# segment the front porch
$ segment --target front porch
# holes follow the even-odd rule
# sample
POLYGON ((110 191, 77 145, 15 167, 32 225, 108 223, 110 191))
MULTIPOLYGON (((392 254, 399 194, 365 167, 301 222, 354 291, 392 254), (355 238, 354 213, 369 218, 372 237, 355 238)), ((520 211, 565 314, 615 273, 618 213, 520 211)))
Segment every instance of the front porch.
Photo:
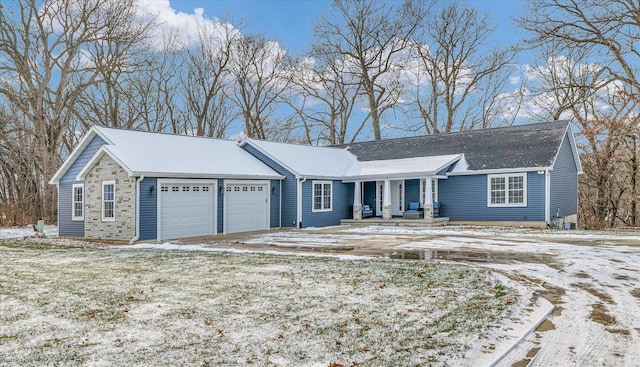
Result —
POLYGON ((395 179, 383 179, 372 181, 354 181, 353 215, 351 220, 356 222, 365 221, 380 221, 386 223, 411 223, 418 221, 429 223, 436 223, 447 222, 448 218, 439 218, 440 206, 438 199, 438 180, 443 177, 434 175, 423 178, 395 179))
POLYGON ((357 219, 342 219, 340 224, 352 224, 375 225, 409 226, 420 227, 428 227, 446 225, 449 221, 449 217, 436 217, 428 219, 421 218, 419 219, 404 219, 401 217, 393 217, 390 219, 384 219, 381 217, 367 217, 369 218, 357 219))

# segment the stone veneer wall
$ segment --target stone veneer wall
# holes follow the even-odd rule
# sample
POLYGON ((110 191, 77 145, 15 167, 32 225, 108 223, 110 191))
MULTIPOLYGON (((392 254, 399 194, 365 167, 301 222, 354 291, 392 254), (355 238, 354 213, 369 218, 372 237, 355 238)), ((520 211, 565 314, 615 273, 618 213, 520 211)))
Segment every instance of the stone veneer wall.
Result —
POLYGON ((105 154, 85 177, 85 237, 95 239, 121 240, 127 241, 135 236, 135 177, 129 177, 126 171, 111 158, 105 154), (102 221, 102 181, 115 180, 115 221, 102 221))

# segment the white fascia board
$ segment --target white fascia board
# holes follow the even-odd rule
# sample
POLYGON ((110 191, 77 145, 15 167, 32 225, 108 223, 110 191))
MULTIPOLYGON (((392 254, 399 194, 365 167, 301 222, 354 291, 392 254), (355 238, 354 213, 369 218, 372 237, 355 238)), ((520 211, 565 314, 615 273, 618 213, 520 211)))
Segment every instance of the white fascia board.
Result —
POLYGON ((164 177, 168 178, 191 179, 227 179, 250 180, 283 180, 287 177, 279 175, 260 176, 254 175, 247 175, 225 174, 202 174, 190 172, 179 173, 157 172, 142 172, 134 171, 133 174, 134 176, 144 175, 147 177, 164 177))
POLYGON ((341 180, 344 182, 371 181, 384 180, 415 179, 425 178, 430 176, 433 177, 439 170, 437 171, 432 171, 416 172, 396 174, 379 174, 373 175, 351 176, 345 177, 341 180))
POLYGON ((452 159, 430 171, 405 172, 391 173, 386 173, 366 175, 356 175, 346 176, 342 179, 344 183, 345 182, 368 181, 383 179, 388 179, 392 180, 399 179, 418 179, 428 177, 435 177, 435 175, 443 169, 455 163, 465 156, 461 154, 452 159))
MULTIPOLYGON (((301 179, 301 174, 285 164, 267 151, 263 149, 250 138, 246 138, 240 142, 238 146, 242 147, 247 144, 248 144, 272 160, 285 169, 293 174, 296 179, 301 179)), ((265 164, 264 162, 261 163, 265 164)))
POLYGON ((111 158, 126 171, 129 177, 134 176, 134 172, 127 167, 122 161, 111 152, 109 150, 104 144, 92 157, 82 169, 78 174, 76 178, 77 181, 84 181, 85 177, 88 173, 102 157, 102 156, 106 154, 111 158))
POLYGON ((479 170, 473 170, 461 172, 449 172, 445 174, 448 176, 462 176, 467 175, 490 174, 515 173, 524 172, 531 172, 552 170, 552 167, 521 167, 519 168, 507 168, 501 169, 479 170))
POLYGON ((84 135, 71 153, 49 181, 48 183, 54 185, 58 185, 60 180, 71 166, 76 160, 95 136, 98 135, 109 144, 111 144, 110 140, 94 126, 84 135))

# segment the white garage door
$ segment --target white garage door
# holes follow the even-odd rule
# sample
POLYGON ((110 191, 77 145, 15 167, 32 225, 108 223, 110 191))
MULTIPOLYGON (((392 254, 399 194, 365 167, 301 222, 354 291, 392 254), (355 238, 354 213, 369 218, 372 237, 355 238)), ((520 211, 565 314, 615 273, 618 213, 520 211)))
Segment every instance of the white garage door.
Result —
POLYGON ((215 202, 214 197, 216 185, 214 182, 183 181, 179 182, 160 182, 160 209, 158 226, 159 230, 159 239, 171 239, 211 235, 215 234, 215 202))
POLYGON ((268 194, 268 182, 261 183, 225 183, 225 204, 224 209, 225 217, 225 233, 235 233, 269 229, 268 194))

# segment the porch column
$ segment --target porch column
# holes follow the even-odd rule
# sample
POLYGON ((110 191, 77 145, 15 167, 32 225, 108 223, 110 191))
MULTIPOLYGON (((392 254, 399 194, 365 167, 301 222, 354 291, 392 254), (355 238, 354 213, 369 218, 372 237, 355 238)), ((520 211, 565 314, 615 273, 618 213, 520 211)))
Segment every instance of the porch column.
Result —
POLYGON ((360 220, 362 219, 362 215, 361 192, 361 181, 357 181, 355 182, 354 183, 354 187, 353 210, 353 219, 356 220, 360 220))
POLYGON ((425 181, 424 200, 424 216, 425 220, 433 220, 433 212, 432 189, 432 181, 431 177, 427 177, 425 181))
POLYGON ((391 189, 390 180, 386 179, 388 180, 384 180, 383 197, 382 209, 383 211, 382 216, 384 220, 390 220, 392 217, 391 194, 391 189))

